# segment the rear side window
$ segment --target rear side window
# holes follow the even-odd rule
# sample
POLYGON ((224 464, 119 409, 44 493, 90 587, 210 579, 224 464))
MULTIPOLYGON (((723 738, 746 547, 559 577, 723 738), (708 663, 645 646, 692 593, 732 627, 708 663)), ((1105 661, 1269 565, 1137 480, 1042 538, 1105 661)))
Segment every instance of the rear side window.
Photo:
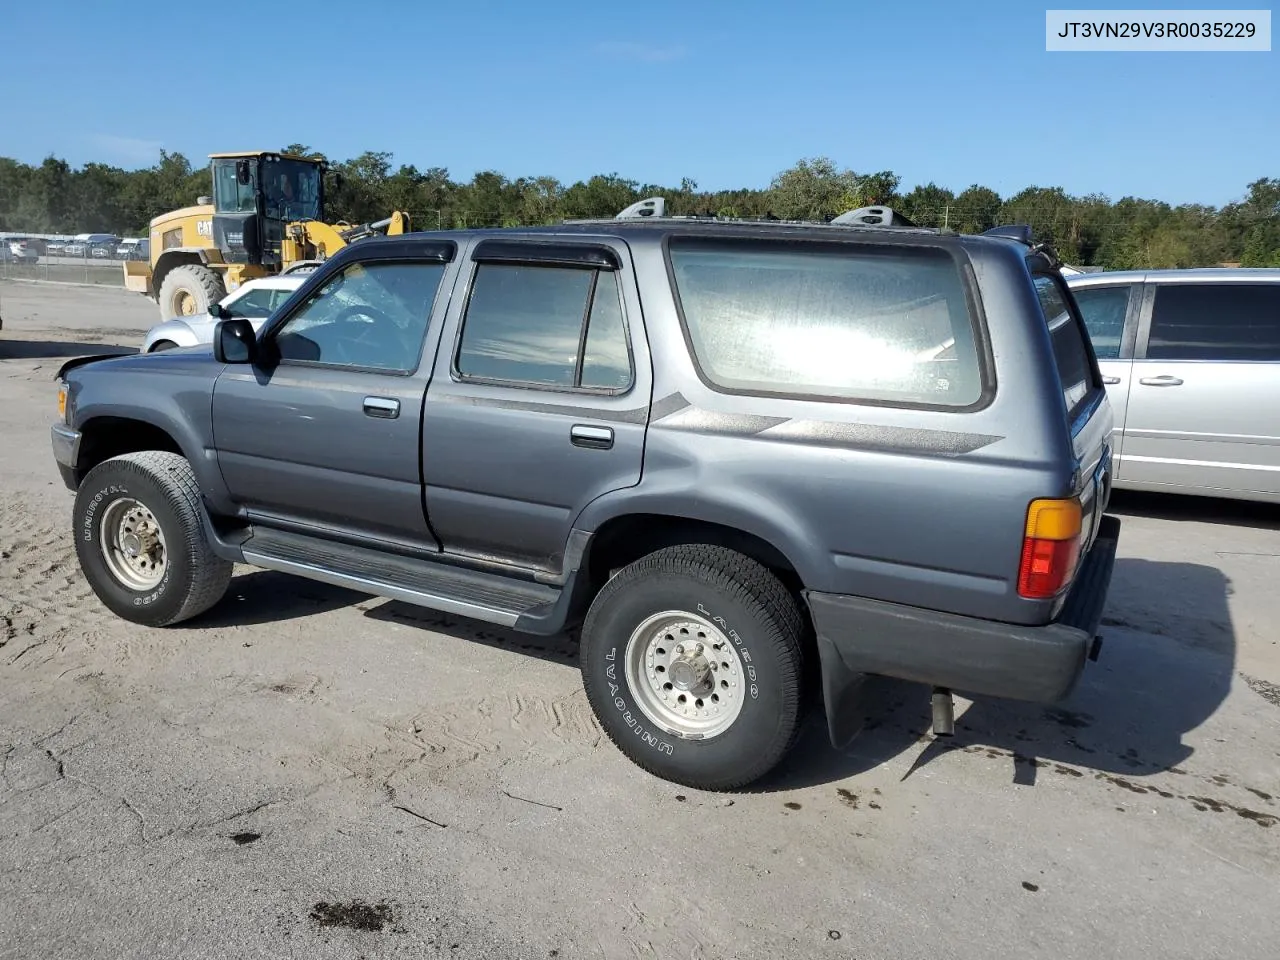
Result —
POLYGON ((1169 284, 1157 288, 1146 355, 1149 359, 1280 361, 1280 284, 1207 283, 1203 284, 1169 284))
POLYGON ((1094 286, 1074 288, 1072 292, 1079 307, 1096 355, 1100 359, 1116 359, 1120 354, 1131 289, 1130 285, 1116 286, 1094 286))
POLYGON ((783 245, 758 241, 673 238, 669 252, 678 297, 692 350, 705 380, 724 391, 821 397, 902 405, 972 406, 981 399, 983 387, 973 322, 957 263, 942 249, 841 244, 783 245))
POLYGON ((1034 276, 1035 289, 1051 336, 1056 364, 1066 406, 1068 423, 1074 421, 1081 410, 1088 402, 1093 391, 1099 388, 1094 377, 1093 365, 1085 335, 1069 306, 1067 292, 1061 280, 1052 275, 1043 274, 1034 276))

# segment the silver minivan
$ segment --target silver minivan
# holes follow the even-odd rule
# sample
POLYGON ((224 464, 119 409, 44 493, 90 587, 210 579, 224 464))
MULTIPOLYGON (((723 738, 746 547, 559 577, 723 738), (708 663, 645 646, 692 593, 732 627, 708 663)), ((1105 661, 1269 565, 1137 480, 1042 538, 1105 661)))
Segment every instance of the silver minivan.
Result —
POLYGON ((1067 279, 1087 324, 1114 412, 1114 483, 1115 487, 1280 502, 1280 269, 1205 268, 1102 272, 1072 276, 1067 279))

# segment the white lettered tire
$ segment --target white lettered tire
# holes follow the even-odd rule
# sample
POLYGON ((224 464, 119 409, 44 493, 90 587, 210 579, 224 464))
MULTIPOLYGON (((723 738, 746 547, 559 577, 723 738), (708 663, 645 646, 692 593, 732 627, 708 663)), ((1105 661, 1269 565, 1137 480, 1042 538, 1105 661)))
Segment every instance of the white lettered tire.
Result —
POLYGON ((200 518, 201 503, 197 482, 188 461, 178 454, 162 451, 146 451, 113 457, 92 468, 77 489, 73 511, 76 549, 82 571, 98 598, 123 619, 150 626, 166 626, 195 616, 213 606, 226 592, 233 564, 213 553, 200 518))
POLYGON ((745 786, 771 771, 791 749, 800 729, 805 669, 804 621, 796 601, 776 576, 754 560, 725 547, 699 544, 663 548, 629 565, 608 581, 593 601, 581 633, 580 662, 586 694, 607 735, 632 761, 660 778, 699 789, 726 790, 745 786))

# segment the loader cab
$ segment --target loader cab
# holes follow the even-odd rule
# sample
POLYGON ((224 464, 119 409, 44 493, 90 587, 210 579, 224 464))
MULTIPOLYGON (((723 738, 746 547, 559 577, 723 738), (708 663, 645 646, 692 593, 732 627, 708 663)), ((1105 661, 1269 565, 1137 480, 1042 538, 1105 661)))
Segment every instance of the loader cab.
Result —
POLYGON ((213 205, 212 240, 226 262, 278 266, 281 262, 281 248, 286 223, 307 220, 323 220, 323 165, 320 161, 274 153, 212 154, 213 205))

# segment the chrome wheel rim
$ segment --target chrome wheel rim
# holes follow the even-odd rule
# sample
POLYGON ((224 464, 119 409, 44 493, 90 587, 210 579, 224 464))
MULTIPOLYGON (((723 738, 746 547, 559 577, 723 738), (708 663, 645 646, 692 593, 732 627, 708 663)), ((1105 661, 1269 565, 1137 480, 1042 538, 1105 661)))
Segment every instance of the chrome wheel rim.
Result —
POLYGON ((163 533, 151 510, 135 499, 123 498, 111 503, 104 513, 101 521, 100 542, 103 558, 112 576, 125 586, 136 591, 143 591, 152 588, 162 580, 167 568, 167 551, 163 533))
POLYGON ((653 724, 672 735, 688 739, 709 739, 725 733, 740 715, 746 687, 743 664, 735 646, 721 630, 705 618, 685 611, 671 610, 652 615, 637 626, 628 640, 625 656, 626 678, 639 707, 653 724))

